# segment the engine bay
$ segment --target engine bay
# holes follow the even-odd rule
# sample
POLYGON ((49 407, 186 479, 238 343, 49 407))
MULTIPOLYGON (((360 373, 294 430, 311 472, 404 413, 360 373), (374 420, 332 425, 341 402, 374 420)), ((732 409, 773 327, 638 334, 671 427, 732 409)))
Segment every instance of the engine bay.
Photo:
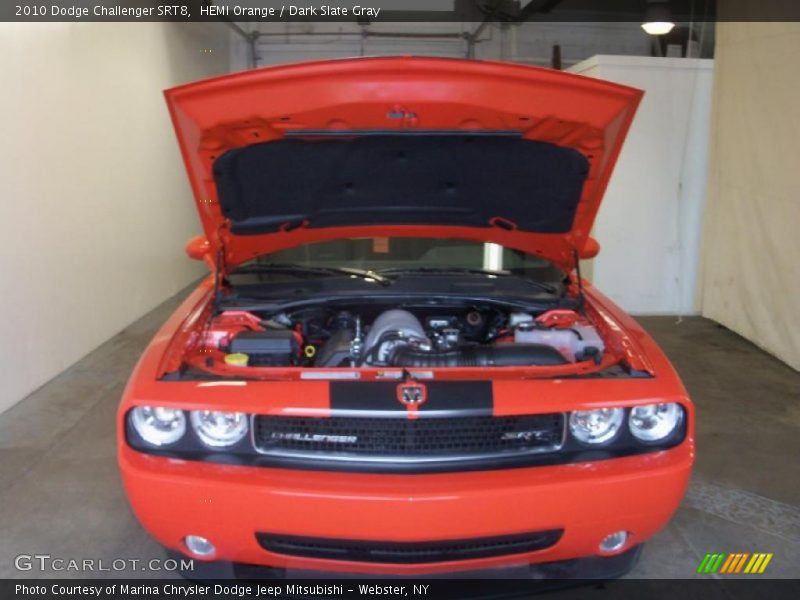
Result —
POLYGON ((345 309, 321 305, 263 315, 256 311, 226 310, 210 318, 201 339, 200 352, 205 356, 204 367, 213 367, 218 361, 229 367, 373 368, 377 367, 418 368, 531 366, 553 366, 590 361, 600 364, 606 345, 597 329, 583 313, 570 309, 551 309, 538 313, 516 311, 490 304, 465 307, 435 306, 418 307, 366 304, 350 305, 345 309))

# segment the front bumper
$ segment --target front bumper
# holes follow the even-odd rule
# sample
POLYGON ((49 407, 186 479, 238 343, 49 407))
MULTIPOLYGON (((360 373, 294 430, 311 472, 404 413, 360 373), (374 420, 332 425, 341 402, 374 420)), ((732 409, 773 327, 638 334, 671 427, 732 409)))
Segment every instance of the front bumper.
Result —
POLYGON ((632 534, 626 550, 645 541, 663 526, 678 507, 688 482, 693 458, 693 446, 690 438, 673 449, 630 457, 585 463, 492 471, 414 475, 386 475, 308 471, 222 465, 151 456, 121 445, 119 458, 124 483, 133 508, 145 528, 165 547, 186 554, 182 539, 190 533, 208 538, 218 548, 213 560, 270 567, 282 570, 418 575, 541 564, 599 555, 598 543, 610 533, 624 529, 632 534), (408 542, 480 538, 563 528, 561 539, 547 549, 486 558, 416 564, 390 564, 281 555, 267 550, 256 540, 257 531, 314 538, 408 542))

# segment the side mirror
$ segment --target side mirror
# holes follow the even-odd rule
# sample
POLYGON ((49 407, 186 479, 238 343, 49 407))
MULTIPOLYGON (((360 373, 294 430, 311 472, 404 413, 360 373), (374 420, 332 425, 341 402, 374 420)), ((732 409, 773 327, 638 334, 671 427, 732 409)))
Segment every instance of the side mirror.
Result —
POLYGON ((588 237, 585 242, 583 247, 579 253, 579 259, 589 259, 593 258, 597 256, 600 250, 600 246, 598 242, 593 237, 588 237))

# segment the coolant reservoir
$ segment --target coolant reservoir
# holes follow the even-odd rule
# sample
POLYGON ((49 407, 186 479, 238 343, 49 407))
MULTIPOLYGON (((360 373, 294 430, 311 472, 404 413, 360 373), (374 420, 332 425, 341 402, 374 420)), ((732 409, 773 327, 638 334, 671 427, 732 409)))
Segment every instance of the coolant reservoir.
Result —
POLYGON ((521 323, 515 331, 515 343, 524 343, 543 344, 556 348, 568 361, 584 360, 589 358, 589 354, 600 356, 604 350, 604 342, 592 325, 581 325, 577 324, 569 328, 550 328, 531 323, 521 323), (590 348, 596 349, 596 351, 588 350, 590 348))

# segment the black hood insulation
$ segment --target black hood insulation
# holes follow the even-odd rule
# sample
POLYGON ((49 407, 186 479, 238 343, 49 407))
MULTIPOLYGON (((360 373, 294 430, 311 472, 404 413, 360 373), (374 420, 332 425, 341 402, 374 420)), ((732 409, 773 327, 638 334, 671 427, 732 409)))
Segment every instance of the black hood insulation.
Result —
POLYGON ((579 151, 544 142, 527 140, 511 135, 431 134, 394 134, 310 139, 293 138, 247 146, 226 152, 215 161, 213 168, 222 212, 231 222, 231 232, 240 235, 269 233, 302 226, 313 228, 377 225, 438 225, 481 227, 501 226, 539 233, 564 233, 570 231, 590 164, 579 151))

